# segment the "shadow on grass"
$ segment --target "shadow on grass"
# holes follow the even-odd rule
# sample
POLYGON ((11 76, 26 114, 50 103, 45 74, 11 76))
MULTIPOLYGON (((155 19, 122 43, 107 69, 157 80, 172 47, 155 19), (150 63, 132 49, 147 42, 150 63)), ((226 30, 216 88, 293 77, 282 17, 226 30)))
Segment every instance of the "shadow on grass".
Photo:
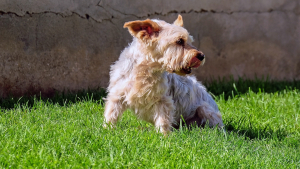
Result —
MULTIPOLYGON (((230 119, 230 120, 226 122, 225 126, 226 134, 233 133, 237 134, 238 136, 243 137, 247 140, 272 140, 278 142, 283 142, 288 143, 285 145, 288 145, 292 147, 299 147, 300 145, 300 138, 298 137, 293 136, 293 133, 287 133, 286 131, 278 129, 279 130, 273 130, 268 126, 263 129, 259 129, 252 126, 251 127, 251 122, 249 127, 241 126, 237 126, 234 121, 230 119)), ((194 124, 187 126, 183 121, 183 124, 173 128, 173 129, 177 131, 182 130, 192 130, 200 127, 194 124)), ((204 125, 206 126, 202 126, 199 128, 209 128, 208 124, 204 125)))
POLYGON ((247 128, 243 127, 239 127, 237 128, 230 122, 226 124, 226 128, 227 132, 233 132, 239 135, 240 136, 245 137, 245 139, 250 140, 262 140, 271 139, 274 141, 284 142, 287 144, 284 144, 293 147, 299 147, 300 145, 300 138, 295 136, 298 134, 288 133, 286 131, 278 129, 279 130, 273 130, 268 127, 267 127, 263 129, 258 129, 251 127, 247 128))
POLYGON ((54 104, 58 104, 62 106, 78 102, 85 100, 89 100, 95 102, 103 103, 103 98, 107 95, 105 90, 101 88, 98 89, 92 90, 85 90, 79 91, 75 93, 71 92, 68 92, 56 93, 53 97, 49 98, 41 96, 33 95, 35 96, 24 96, 19 98, 13 97, 9 97, 4 99, 0 99, 0 108, 5 109, 11 109, 17 107, 15 106, 20 106, 25 105, 28 107, 32 107, 37 99, 39 101, 41 100, 50 103, 54 104))
POLYGON ((233 97, 238 95, 247 93, 249 92, 249 88, 255 93, 257 93, 261 91, 263 93, 271 93, 280 92, 286 90, 291 90, 296 89, 300 90, 300 81, 276 81, 262 78, 260 79, 256 78, 255 80, 246 80, 242 78, 235 80, 231 77, 229 78, 225 78, 217 80, 211 80, 211 82, 205 83, 204 84, 207 88, 207 90, 216 96, 220 96, 224 94, 224 98, 227 100, 229 97, 233 97))
POLYGON ((284 139, 286 136, 287 138, 288 133, 279 129, 280 130, 275 131, 269 128, 268 126, 263 129, 257 129, 251 126, 250 126, 247 128, 241 126, 237 126, 232 122, 229 121, 225 126, 226 126, 226 130, 229 132, 234 132, 238 134, 246 137, 250 139, 258 139, 273 138, 275 137, 279 139, 284 139))

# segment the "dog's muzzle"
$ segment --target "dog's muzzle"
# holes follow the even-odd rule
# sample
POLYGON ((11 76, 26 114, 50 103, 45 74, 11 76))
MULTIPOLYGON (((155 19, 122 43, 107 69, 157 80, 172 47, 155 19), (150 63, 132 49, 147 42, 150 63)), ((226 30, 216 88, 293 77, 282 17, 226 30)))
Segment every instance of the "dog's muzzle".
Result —
POLYGON ((176 73, 182 75, 186 74, 190 74, 192 70, 193 69, 199 67, 199 66, 204 64, 205 60, 205 55, 201 52, 199 52, 198 54, 191 59, 188 65, 180 70, 180 73, 176 73))
POLYGON ((205 59, 205 55, 202 53, 198 53, 196 56, 196 58, 200 60, 201 61, 203 61, 205 59))

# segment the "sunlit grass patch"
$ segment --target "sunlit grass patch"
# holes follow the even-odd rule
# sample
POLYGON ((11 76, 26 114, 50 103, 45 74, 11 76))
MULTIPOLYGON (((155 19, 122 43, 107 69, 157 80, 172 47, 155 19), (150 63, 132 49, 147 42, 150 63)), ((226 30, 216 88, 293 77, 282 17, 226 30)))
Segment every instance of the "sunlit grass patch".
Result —
POLYGON ((299 120, 300 100, 300 90, 296 87, 287 87, 277 91, 266 92, 262 89, 249 89, 245 92, 240 92, 240 86, 232 83, 224 93, 216 94, 214 90, 210 90, 215 96, 216 101, 222 113, 224 122, 226 126, 226 134, 217 129, 195 127, 190 130, 183 126, 178 130, 174 130, 167 138, 156 132, 155 128, 150 124, 136 119, 130 111, 126 111, 121 121, 112 129, 106 129, 102 128, 104 106, 101 98, 104 93, 90 92, 85 95, 59 96, 55 99, 49 99, 37 97, 28 99, 2 101, 0 112, 0 168, 26 168, 30 167, 45 168, 170 168, 300 168, 300 124, 299 120))

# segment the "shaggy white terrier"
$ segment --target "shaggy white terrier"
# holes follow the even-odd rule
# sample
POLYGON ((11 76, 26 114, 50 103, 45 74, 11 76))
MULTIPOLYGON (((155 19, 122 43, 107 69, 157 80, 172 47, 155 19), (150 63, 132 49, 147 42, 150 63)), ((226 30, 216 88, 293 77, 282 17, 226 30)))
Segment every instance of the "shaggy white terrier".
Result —
POLYGON ((106 99, 105 112, 105 121, 104 126, 115 124, 127 108, 131 109, 138 118, 151 123, 156 126, 159 131, 165 134, 171 131, 172 127, 177 128, 182 117, 186 124, 190 125, 194 123, 199 126, 204 126, 207 122, 210 127, 216 126, 223 127, 222 118, 217 105, 204 86, 193 76, 189 76, 193 68, 196 68, 203 64, 205 60, 204 54, 191 45, 192 38, 184 27, 182 17, 179 15, 176 21, 172 25, 161 20, 150 20, 126 22, 123 28, 127 28, 133 37, 133 41, 129 46, 124 49, 119 58, 111 67, 110 76, 110 83, 108 89, 108 95, 106 99))

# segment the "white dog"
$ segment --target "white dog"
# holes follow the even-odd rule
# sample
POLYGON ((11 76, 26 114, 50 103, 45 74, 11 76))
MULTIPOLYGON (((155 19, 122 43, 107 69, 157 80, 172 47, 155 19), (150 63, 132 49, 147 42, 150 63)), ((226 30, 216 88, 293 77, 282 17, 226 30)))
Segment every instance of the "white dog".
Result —
POLYGON ((222 119, 216 103, 203 85, 197 81, 195 77, 187 75, 191 73, 192 69, 198 67, 204 63, 205 57, 203 53, 191 45, 192 38, 184 27, 182 17, 179 15, 176 21, 172 25, 161 20, 154 20, 134 21, 125 23, 124 28, 127 28, 133 37, 133 41, 121 54, 118 61, 111 66, 110 77, 110 83, 108 89, 108 95, 106 99, 105 112, 105 125, 114 125, 118 120, 126 109, 131 109, 138 118, 151 123, 156 126, 159 131, 165 134, 171 131, 172 127, 176 128, 182 117, 186 124, 190 125, 194 123, 199 126, 203 126, 208 122, 211 127, 218 125, 218 127, 224 127, 222 119))

